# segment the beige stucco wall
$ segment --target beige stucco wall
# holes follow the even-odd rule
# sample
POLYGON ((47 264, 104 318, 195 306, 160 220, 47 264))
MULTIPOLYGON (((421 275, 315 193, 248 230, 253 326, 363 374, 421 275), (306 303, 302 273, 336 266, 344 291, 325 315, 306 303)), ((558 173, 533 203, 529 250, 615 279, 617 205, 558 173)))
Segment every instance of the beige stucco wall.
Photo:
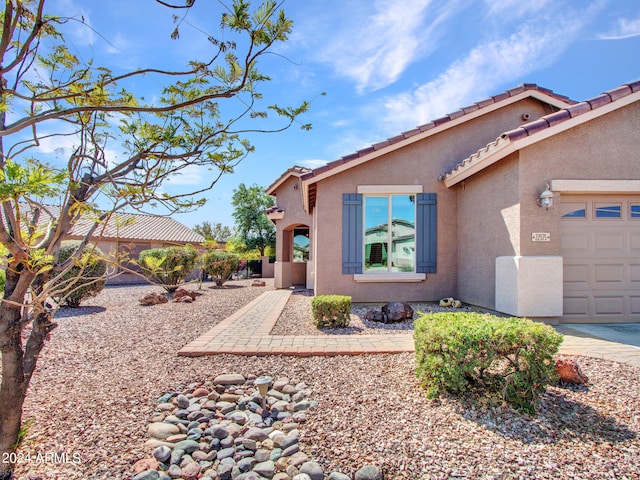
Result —
POLYGON ((519 178, 518 154, 515 153, 498 164, 472 177, 455 187, 457 193, 459 236, 459 245, 458 290, 460 298, 463 302, 494 309, 495 283, 495 258, 502 256, 513 256, 520 255, 520 206, 518 186, 519 178))
POLYGON ((527 113, 533 118, 549 112, 544 106, 535 100, 527 99, 497 111, 489 113, 453 129, 442 132, 318 182, 317 187, 317 200, 314 212, 317 222, 317 236, 318 260, 316 267, 316 294, 340 294, 352 296, 355 302, 389 301, 432 301, 447 296, 458 296, 458 242, 459 234, 472 240, 473 232, 464 225, 458 225, 457 206, 458 198, 455 189, 448 189, 437 178, 442 172, 495 139, 501 133, 522 124, 522 114, 527 113), (423 193, 438 193, 438 243, 437 274, 427 274, 426 280, 418 283, 357 283, 351 275, 342 275, 342 248, 341 241, 342 219, 342 193, 356 193, 358 185, 423 185, 423 193))
POLYGON ((637 133, 637 127, 640 123, 640 105, 634 104, 623 108, 528 146, 453 187, 457 193, 460 248, 459 290, 462 301, 495 309, 495 258, 503 256, 518 256, 527 257, 560 255, 560 201, 562 192, 555 192, 555 206, 547 211, 539 207, 536 202, 538 195, 551 180, 558 179, 593 180, 640 179, 640 137, 637 133), (550 233, 551 242, 533 242, 530 235, 534 233, 550 233))

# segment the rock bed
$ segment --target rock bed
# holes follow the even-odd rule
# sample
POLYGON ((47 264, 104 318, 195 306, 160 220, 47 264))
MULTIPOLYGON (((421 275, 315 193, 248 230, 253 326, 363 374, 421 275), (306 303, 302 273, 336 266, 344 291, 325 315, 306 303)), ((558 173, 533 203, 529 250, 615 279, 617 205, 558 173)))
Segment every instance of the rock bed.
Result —
MULTIPOLYGON (((134 480, 184 479, 189 480, 324 480, 325 474, 322 467, 300 451, 300 425, 306 423, 306 411, 317 406, 317 402, 309 398, 312 392, 305 383, 292 381, 287 378, 267 379, 269 388, 263 400, 254 384, 256 377, 245 378, 242 374, 223 374, 214 378, 211 385, 192 384, 185 392, 171 392, 160 397, 148 428, 149 439, 145 445, 153 450, 153 457, 140 460, 134 464, 134 480)), ((365 465, 355 473, 355 480, 382 480, 382 474, 375 465, 365 465)), ((352 480, 348 475, 333 471, 327 478, 331 480, 352 480)))

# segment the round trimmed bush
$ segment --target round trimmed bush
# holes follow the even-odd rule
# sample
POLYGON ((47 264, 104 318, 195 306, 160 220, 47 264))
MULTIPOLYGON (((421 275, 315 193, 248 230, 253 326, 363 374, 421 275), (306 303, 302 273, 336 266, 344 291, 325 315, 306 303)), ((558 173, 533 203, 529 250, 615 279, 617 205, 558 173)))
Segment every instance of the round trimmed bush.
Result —
POLYGON ((106 282, 107 263, 104 259, 104 253, 93 244, 86 244, 81 253, 77 252, 81 242, 77 241, 64 241, 59 249, 58 263, 62 264, 73 256, 74 265, 56 282, 58 288, 64 288, 64 293, 58 297, 58 301, 65 306, 73 308, 79 307, 82 300, 95 296, 102 291, 106 282))

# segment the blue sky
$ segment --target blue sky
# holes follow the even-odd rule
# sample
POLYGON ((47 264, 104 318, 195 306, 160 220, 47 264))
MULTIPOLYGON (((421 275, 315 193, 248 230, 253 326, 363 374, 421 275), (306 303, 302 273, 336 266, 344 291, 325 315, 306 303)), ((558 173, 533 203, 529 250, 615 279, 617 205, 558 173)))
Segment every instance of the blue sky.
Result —
MULTIPOLYGON (((262 63, 260 69, 274 79, 263 91, 268 102, 293 105, 310 99, 311 109, 300 121, 314 124, 310 132, 294 127, 282 134, 250 136, 257 150, 207 194, 208 204, 196 212, 175 217, 189 227, 207 220, 233 226, 230 201, 234 187, 241 183, 267 186, 292 164, 315 167, 523 83, 535 83, 580 101, 627 82, 640 79, 640 0, 621 0, 286 0, 282 7, 295 24, 290 40, 262 63)), ((143 66, 181 65, 207 47, 206 33, 217 35, 221 5, 217 0, 199 0, 181 24, 181 38, 177 42, 168 39, 173 27, 171 12, 160 8, 150 0, 115 0, 103 1, 55 0, 55 7, 68 16, 80 16, 91 29, 79 22, 71 23, 65 38, 70 49, 122 71, 143 66)), ((167 186, 167 190, 198 187, 207 172, 190 171, 167 186)), ((160 89, 151 77, 143 87, 152 95, 160 89)))

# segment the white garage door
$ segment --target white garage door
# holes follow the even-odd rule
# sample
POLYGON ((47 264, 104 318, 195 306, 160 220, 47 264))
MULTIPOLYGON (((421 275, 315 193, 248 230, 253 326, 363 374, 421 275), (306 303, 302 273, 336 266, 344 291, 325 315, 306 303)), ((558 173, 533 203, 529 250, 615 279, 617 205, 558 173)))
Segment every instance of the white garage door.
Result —
POLYGON ((564 316, 567 321, 629 322, 640 322, 640 195, 626 195, 578 196, 562 195, 561 252, 564 259, 564 316))

